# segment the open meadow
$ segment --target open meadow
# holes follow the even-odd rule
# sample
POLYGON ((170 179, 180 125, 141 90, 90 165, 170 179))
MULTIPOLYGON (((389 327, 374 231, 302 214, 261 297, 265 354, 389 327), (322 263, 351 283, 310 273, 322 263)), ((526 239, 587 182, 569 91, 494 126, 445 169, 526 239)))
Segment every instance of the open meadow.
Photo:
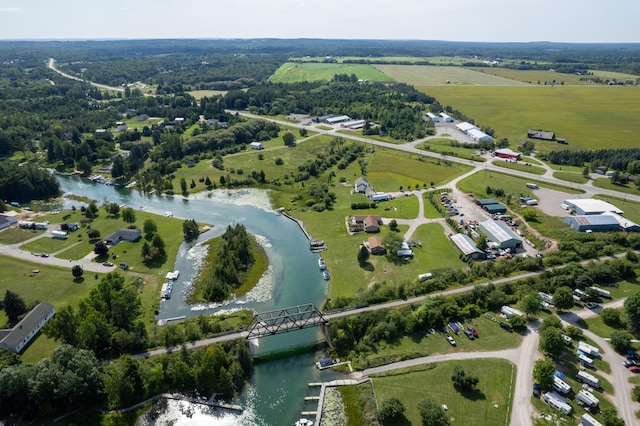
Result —
POLYGON ((470 68, 471 69, 488 74, 507 78, 532 84, 545 84, 545 82, 555 82, 565 85, 602 85, 602 83, 596 83, 592 80, 596 77, 602 79, 614 79, 618 81, 635 81, 639 77, 629 74, 595 70, 590 71, 594 75, 582 75, 561 73, 550 70, 519 70, 496 67, 491 68, 487 67, 470 68))
POLYGON ((465 425, 508 425, 513 381, 516 373, 515 367, 509 361, 493 359, 482 360, 456 361, 429 364, 410 370, 392 371, 383 375, 374 376, 373 381, 376 398, 379 404, 384 400, 394 397, 399 399, 406 408, 404 415, 408 422, 397 424, 421 424, 418 403, 424 399, 432 399, 439 405, 446 404, 448 408, 446 415, 454 424, 465 425), (455 366, 462 366, 465 371, 479 377, 479 382, 476 390, 469 392, 459 392, 454 388, 451 378, 455 366))
POLYGON ((419 90, 437 98, 442 105, 449 105, 474 119, 477 125, 494 127, 498 138, 508 138, 513 145, 526 138, 528 128, 555 132, 556 137, 565 138, 569 144, 561 145, 555 142, 534 140, 537 151, 546 152, 553 150, 574 149, 637 148, 636 136, 640 131, 640 122, 636 119, 640 112, 640 87, 602 86, 542 86, 520 87, 427 87, 423 85, 419 90))
POLYGON ((291 83, 307 81, 332 80, 334 75, 339 74, 356 75, 358 79, 368 80, 374 82, 379 82, 394 81, 391 77, 371 66, 366 64, 315 63, 302 63, 286 62, 277 69, 273 75, 269 77, 269 81, 275 83, 291 83))
POLYGON ((464 67, 452 66, 392 65, 384 65, 376 64, 375 68, 394 80, 417 86, 524 86, 528 85, 527 83, 476 71, 464 67))

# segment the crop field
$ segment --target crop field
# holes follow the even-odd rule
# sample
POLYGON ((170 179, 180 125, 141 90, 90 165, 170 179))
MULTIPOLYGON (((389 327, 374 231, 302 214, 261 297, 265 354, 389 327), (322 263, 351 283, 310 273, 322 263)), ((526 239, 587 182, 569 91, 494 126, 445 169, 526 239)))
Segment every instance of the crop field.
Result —
POLYGON ((475 120, 477 124, 494 128, 498 138, 507 137, 513 144, 525 138, 527 129, 537 129, 555 132, 557 137, 566 138, 568 145, 560 145, 554 142, 534 141, 537 150, 543 152, 561 149, 581 149, 630 148, 637 147, 636 135, 640 132, 640 121, 636 119, 640 113, 640 87, 602 86, 571 86, 567 87, 535 86, 533 87, 422 87, 418 89, 437 98, 442 105, 450 105, 475 120))
POLYGON ((188 93, 192 96, 198 101, 204 97, 207 97, 222 96, 226 95, 227 91, 217 90, 196 90, 187 92, 188 93))
POLYGON ((536 85, 538 84, 543 85, 547 82, 554 81, 566 85, 582 85, 597 84, 587 80, 581 81, 580 79, 587 76, 583 76, 572 74, 559 73, 554 71, 544 70, 518 70, 503 68, 494 68, 480 67, 478 68, 470 68, 476 71, 487 74, 492 75, 536 85))
POLYGON ((393 79, 370 65, 362 64, 311 63, 301 63, 285 62, 268 80, 275 83, 290 83, 306 81, 313 81, 324 80, 329 81, 337 74, 354 74, 360 79, 372 81, 393 81, 393 79))
MULTIPOLYGON (((524 86, 528 85, 527 83, 479 72, 466 68, 454 66, 430 66, 408 65, 382 65, 376 64, 374 67, 394 80, 418 86, 524 86)), ((430 94, 428 90, 424 91, 430 94)))
POLYGON ((516 373, 514 366, 507 361, 494 359, 466 361, 454 361, 430 364, 417 369, 422 371, 389 373, 382 377, 378 376, 373 379, 376 397, 379 403, 393 397, 400 399, 406 408, 405 415, 409 424, 421 424, 418 402, 427 398, 432 399, 439 405, 444 404, 448 405, 447 417, 461 425, 506 425, 510 401, 510 396, 513 391, 511 384, 516 373), (480 378, 477 390, 464 394, 457 391, 450 380, 454 367, 460 365, 466 372, 471 373, 480 378))

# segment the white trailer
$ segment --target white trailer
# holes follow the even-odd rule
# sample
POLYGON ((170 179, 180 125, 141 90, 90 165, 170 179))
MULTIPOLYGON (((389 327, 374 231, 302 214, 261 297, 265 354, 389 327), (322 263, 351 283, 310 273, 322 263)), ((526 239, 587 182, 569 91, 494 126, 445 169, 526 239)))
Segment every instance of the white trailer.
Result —
POLYGON ((68 238, 68 233, 65 231, 59 231, 55 230, 51 232, 51 237, 55 239, 59 239, 63 240, 68 238))
POLYGON ((538 204, 538 200, 532 199, 527 201, 526 200, 526 205, 531 206, 539 205, 538 204))
POLYGON ((580 426, 605 426, 600 422, 598 421, 589 414, 587 413, 586 413, 581 416, 581 421, 580 426))
POLYGON ((566 401, 566 400, 555 392, 549 392, 542 395, 543 401, 553 408, 561 412, 566 415, 570 415, 572 408, 566 401))
POLYGON ((505 305, 504 307, 503 305, 500 312, 508 318, 514 315, 523 317, 524 315, 523 313, 515 309, 505 305))
POLYGON ((599 296, 604 298, 611 299, 611 295, 609 291, 596 286, 591 286, 590 288, 596 292, 599 296))
POLYGON ((540 297, 541 295, 542 300, 550 304, 554 303, 553 302, 553 298, 552 296, 548 294, 543 292, 539 292, 540 297))
POLYGON ((584 383, 594 388, 600 389, 599 388, 601 387, 600 380, 594 376, 590 374, 583 371, 578 371, 577 375, 576 376, 576 380, 581 383, 584 383))
POLYGON ((594 367, 594 363, 593 359, 586 356, 587 355, 580 354, 578 357, 579 361, 582 365, 587 367, 592 368, 594 367))
POLYGON ((526 187, 532 189, 538 189, 538 185, 534 183, 526 183, 526 187))
POLYGON ((595 347, 584 342, 580 341, 578 344, 578 351, 579 351, 590 357, 601 358, 601 356, 599 352, 599 349, 595 347))
POLYGON ((584 390, 580 390, 576 395, 576 399, 581 402, 588 407, 593 408, 594 408, 598 407, 599 403, 599 399, 594 396, 591 392, 584 390))
POLYGON ((566 395, 571 391, 571 386, 566 382, 559 377, 554 375, 553 380, 553 389, 557 392, 566 395))

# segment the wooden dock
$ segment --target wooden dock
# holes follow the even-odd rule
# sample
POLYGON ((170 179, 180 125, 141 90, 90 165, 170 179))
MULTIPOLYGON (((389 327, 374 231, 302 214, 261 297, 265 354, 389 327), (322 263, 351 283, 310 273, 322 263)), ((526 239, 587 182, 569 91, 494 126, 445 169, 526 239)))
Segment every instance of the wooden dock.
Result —
MULTIPOLYGON (((318 401, 317 407, 316 411, 304 411, 300 414, 303 416, 315 416, 314 424, 317 426, 320 425, 322 414, 322 410, 324 402, 325 391, 327 387, 345 386, 352 385, 357 385, 371 380, 367 376, 359 379, 352 379, 336 380, 328 382, 316 382, 308 383, 308 387, 321 387, 319 396, 312 396, 304 397, 305 401, 318 401)), ((347 361, 346 363, 351 363, 347 361)))

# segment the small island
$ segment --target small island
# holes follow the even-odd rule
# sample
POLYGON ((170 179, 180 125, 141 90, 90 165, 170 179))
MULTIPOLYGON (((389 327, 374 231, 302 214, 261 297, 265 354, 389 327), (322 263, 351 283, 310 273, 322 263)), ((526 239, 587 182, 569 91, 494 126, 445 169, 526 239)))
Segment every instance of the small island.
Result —
POLYGON ((198 278, 194 283, 194 292, 189 296, 188 303, 207 302, 220 302, 226 300, 233 294, 237 296, 244 295, 255 286, 268 267, 268 261, 265 251, 247 231, 243 224, 238 224, 234 226, 228 226, 223 235, 208 241, 209 251, 203 268, 198 278))

